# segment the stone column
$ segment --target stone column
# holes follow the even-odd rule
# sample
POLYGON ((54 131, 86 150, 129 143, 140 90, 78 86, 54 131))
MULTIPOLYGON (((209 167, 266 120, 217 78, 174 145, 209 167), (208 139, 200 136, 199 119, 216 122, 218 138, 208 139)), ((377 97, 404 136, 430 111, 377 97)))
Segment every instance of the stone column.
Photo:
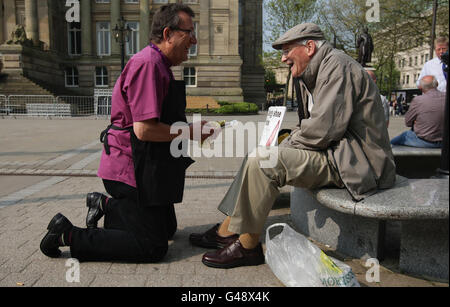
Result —
POLYGON ((113 29, 119 24, 120 14, 120 2, 121 1, 117 0, 115 1, 111 1, 111 9, 110 20, 111 40, 111 55, 114 56, 120 56, 120 47, 119 43, 115 40, 113 33, 113 29))
POLYGON ((37 10, 37 4, 36 0, 25 0, 25 21, 26 25, 25 26, 26 30, 27 38, 32 40, 34 45, 37 46, 39 45, 38 21, 37 10))
POLYGON ((140 49, 142 49, 146 47, 149 43, 149 31, 150 27, 149 12, 149 0, 141 0, 140 3, 140 27, 139 25, 140 33, 139 32, 140 40, 140 46, 139 44, 140 49))
POLYGON ((91 18, 92 20, 91 11, 91 0, 81 0, 81 12, 80 16, 81 20, 81 29, 82 51, 82 56, 92 56, 92 25, 91 18))
MULTIPOLYGON (((229 55, 239 55, 239 1, 230 1, 230 20, 229 22, 230 26, 229 43, 228 52, 229 50, 229 55)), ((257 28, 254 30, 257 31, 257 28)))
MULTIPOLYGON (((4 32, 3 34, 5 27, 4 27, 3 10, 3 5, 0 5, 0 45, 4 43, 5 39, 4 36, 4 32)), ((1 68, 0 70, 1 72, 1 68)))
POLYGON ((16 24, 17 24, 15 11, 16 9, 14 0, 5 0, 3 1, 4 7, 4 21, 5 29, 3 30, 3 24, 1 28, 4 33, 5 37, 4 36, 5 41, 6 41, 10 40, 12 32, 15 30, 16 24))
POLYGON ((199 21, 198 28, 199 26, 198 33, 198 55, 204 55, 208 56, 210 53, 210 24, 209 26, 210 14, 209 10, 210 8, 210 0, 200 0, 200 12, 199 21))

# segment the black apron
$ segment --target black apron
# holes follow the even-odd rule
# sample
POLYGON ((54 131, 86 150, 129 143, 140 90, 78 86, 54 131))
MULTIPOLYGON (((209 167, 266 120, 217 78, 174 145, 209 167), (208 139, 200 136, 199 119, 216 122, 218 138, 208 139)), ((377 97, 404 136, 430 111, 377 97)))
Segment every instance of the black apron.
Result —
MULTIPOLYGON (((119 130, 126 130, 130 132, 133 159, 138 195, 138 204, 145 207, 153 206, 169 205, 182 202, 183 196, 186 169, 194 162, 191 158, 187 156, 187 139, 179 144, 186 150, 183 155, 177 158, 173 157, 170 151, 171 142, 144 142, 139 140, 136 136, 132 127, 126 128, 122 128, 111 125, 101 134, 101 140, 104 144, 106 153, 109 154, 109 148, 107 140, 108 129, 119 130)), ((162 113, 159 121, 165 124, 171 125, 177 122, 182 122, 187 123, 185 112, 186 106, 185 81, 180 81, 172 80, 170 83, 168 93, 162 105, 162 113)))

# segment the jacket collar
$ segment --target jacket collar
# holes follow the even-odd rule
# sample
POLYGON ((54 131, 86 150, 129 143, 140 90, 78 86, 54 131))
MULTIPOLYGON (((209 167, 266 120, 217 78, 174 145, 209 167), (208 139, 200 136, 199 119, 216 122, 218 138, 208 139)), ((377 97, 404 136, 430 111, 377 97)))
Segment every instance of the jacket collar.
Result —
POLYGON ((304 82, 310 92, 314 90, 319 69, 323 60, 329 53, 333 51, 333 47, 329 43, 325 43, 316 53, 312 58, 307 67, 301 76, 301 78, 304 82))

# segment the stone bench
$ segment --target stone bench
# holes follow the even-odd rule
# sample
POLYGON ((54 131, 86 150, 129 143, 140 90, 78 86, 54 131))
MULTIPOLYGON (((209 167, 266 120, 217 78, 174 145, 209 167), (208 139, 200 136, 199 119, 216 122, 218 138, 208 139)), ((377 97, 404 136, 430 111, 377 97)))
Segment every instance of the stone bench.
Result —
POLYGON ((406 146, 394 145, 393 144, 392 149, 396 166, 397 174, 409 178, 428 178, 435 175, 437 170, 440 166, 441 152, 441 148, 419 148, 406 146))
POLYGON ((29 104, 26 104, 27 116, 56 116, 61 117, 68 116, 72 116, 72 108, 70 104, 58 103, 33 103, 29 104))
POLYGON ((397 175, 397 181, 393 188, 381 191, 359 202, 354 202, 346 189, 327 188, 311 191, 299 188, 292 188, 291 195, 291 217, 296 229, 305 235, 342 253, 357 258, 376 258, 380 260, 384 258, 386 234, 386 223, 390 221, 397 221, 401 224, 400 231, 400 244, 399 267, 402 272, 416 275, 427 276, 448 281, 449 264, 449 179, 408 179, 397 175))

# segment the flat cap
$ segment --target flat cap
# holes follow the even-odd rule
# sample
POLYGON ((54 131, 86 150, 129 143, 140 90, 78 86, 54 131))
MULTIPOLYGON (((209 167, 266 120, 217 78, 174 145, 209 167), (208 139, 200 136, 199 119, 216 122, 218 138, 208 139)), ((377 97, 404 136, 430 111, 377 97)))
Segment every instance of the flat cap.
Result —
POLYGON ((280 50, 284 44, 294 41, 303 39, 324 40, 325 37, 320 27, 313 23, 304 23, 296 26, 292 28, 285 33, 272 44, 272 47, 275 49, 280 50))

